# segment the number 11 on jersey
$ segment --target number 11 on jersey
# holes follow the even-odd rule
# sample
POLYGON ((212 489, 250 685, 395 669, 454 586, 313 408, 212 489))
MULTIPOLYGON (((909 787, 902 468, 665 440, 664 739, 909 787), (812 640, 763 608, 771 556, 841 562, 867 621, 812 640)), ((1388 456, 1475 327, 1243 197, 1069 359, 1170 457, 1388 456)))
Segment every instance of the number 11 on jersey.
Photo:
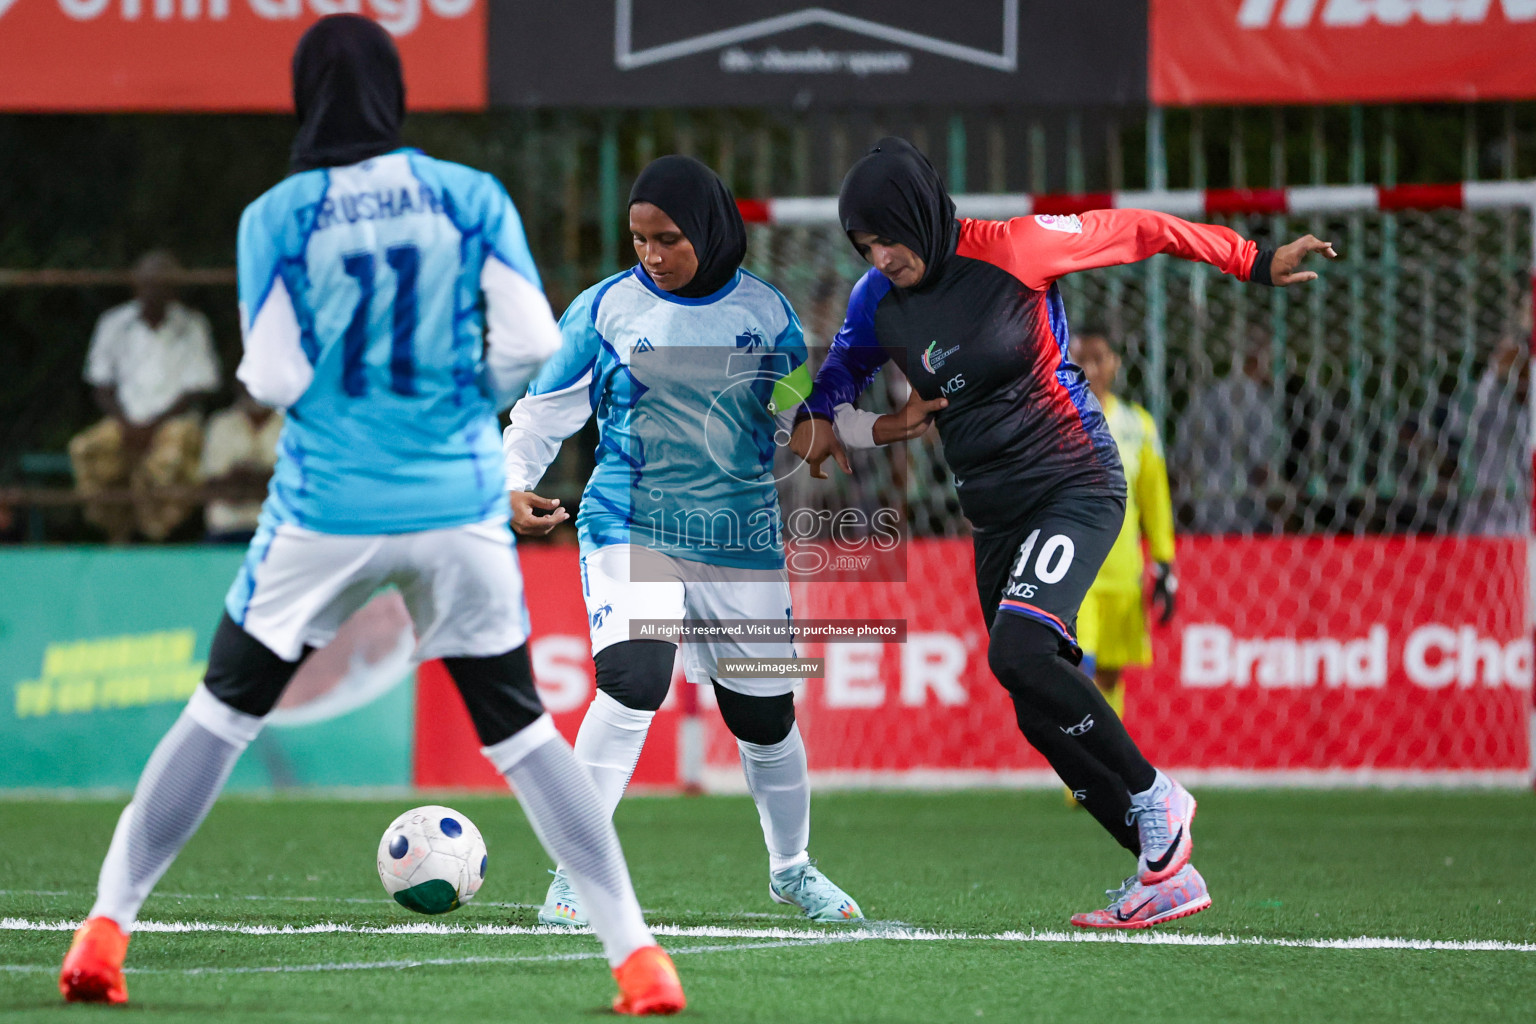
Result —
MULTIPOLYGON (((386 249, 386 260, 396 276, 396 288, 392 308, 390 363, 390 389, 397 394, 409 397, 416 395, 413 343, 418 317, 417 283, 419 268, 419 250, 414 244, 400 244, 386 249)), ((359 283, 359 298, 343 338, 343 390, 351 397, 363 397, 367 392, 365 353, 369 343, 368 326, 374 291, 376 262, 373 253, 364 251, 343 256, 343 271, 359 283)))

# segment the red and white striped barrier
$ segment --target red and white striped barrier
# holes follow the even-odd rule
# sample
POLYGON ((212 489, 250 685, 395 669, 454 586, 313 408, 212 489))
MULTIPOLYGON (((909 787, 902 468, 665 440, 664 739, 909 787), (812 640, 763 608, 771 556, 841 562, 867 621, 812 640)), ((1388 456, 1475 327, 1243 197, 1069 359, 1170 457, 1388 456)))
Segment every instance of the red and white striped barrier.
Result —
MULTIPOLYGON (((1536 181, 1496 181, 1385 187, 1372 185, 1306 186, 1278 189, 1223 189, 1101 192, 1077 194, 959 194, 954 197, 960 216, 984 219, 1002 219, 1039 214, 1065 215, 1100 209, 1130 208, 1155 210, 1185 217, 1243 214, 1303 214, 1376 211, 1525 207, 1536 210, 1536 181)), ((742 199, 737 202, 746 222, 783 226, 835 225, 838 221, 836 196, 742 199)))

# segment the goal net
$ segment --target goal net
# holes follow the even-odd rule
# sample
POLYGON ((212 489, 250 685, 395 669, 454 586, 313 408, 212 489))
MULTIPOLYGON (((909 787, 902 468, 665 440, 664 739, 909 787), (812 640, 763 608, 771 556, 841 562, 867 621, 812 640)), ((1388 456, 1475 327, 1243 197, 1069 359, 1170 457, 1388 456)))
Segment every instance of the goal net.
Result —
MULTIPOLYGON (((1192 778, 1240 783, 1523 784, 1528 780, 1532 664, 1528 564, 1532 476, 1529 379, 1533 186, 1514 184, 1403 188, 1322 188, 1256 193, 1154 193, 1093 197, 962 196, 961 215, 1009 217, 1113 205, 1150 207, 1229 226, 1264 245, 1311 233, 1332 241, 1344 257, 1305 288, 1260 289, 1171 257, 1070 276, 1060 284, 1070 323, 1101 326, 1124 359, 1117 392, 1148 409, 1165 439, 1178 535, 1179 610, 1170 626, 1150 625, 1154 664, 1128 673, 1127 723, 1153 760, 1192 778)), ((827 643, 801 653, 825 659, 825 676, 809 680, 797 706, 821 784, 1031 784, 1055 779, 1014 729, 1011 705, 988 671, 966 526, 934 431, 901 452, 859 457, 853 476, 813 482, 803 471, 782 482, 785 509, 899 506, 909 528, 905 581, 796 582, 796 617, 906 619, 906 644, 827 643)), ((753 224, 747 265, 790 297, 814 349, 830 344, 862 265, 835 224, 835 200, 816 198, 742 204, 753 224)), ((702 774, 710 786, 740 786, 734 742, 707 713, 702 774)), ((887 412, 905 397, 899 373, 884 372, 860 405, 887 412)))

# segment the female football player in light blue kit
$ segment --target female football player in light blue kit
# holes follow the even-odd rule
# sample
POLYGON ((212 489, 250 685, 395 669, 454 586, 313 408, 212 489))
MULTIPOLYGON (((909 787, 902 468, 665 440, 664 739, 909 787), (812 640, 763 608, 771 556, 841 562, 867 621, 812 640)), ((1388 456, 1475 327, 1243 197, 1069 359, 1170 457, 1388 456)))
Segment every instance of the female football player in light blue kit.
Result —
POLYGON ((150 890, 203 820, 244 748, 255 738, 298 666, 382 585, 398 586, 414 624, 420 658, 443 658, 461 692, 488 758, 512 784, 536 832, 579 891, 619 983, 618 1013, 671 1013, 685 1005, 675 969, 644 923, 606 805, 539 703, 527 656, 528 619, 510 530, 496 418, 561 343, 513 203, 492 176, 400 147, 399 130, 405 107, 399 57, 388 34, 370 19, 346 15, 321 19, 300 41, 292 67, 299 125, 291 175, 245 209, 237 237, 244 352, 238 375, 255 399, 287 410, 278 463, 258 529, 214 637, 205 679, 153 754, 117 827, 101 871, 97 900, 66 958, 59 984, 68 1000, 125 1002, 122 964, 134 920, 150 890))
MULTIPOLYGON (((587 289, 560 319, 563 343, 513 410, 504 443, 515 530, 544 534, 569 517, 559 503, 531 493, 564 441, 596 413, 600 432, 596 464, 577 515, 582 575, 598 689, 574 743, 577 758, 590 769, 609 814, 618 805, 637 762, 653 717, 668 693, 677 644, 632 634, 631 620, 701 620, 726 626, 752 620, 787 625, 792 616, 774 477, 775 434, 790 425, 776 421, 774 393, 806 360, 803 333, 794 312, 777 289, 739 267, 745 253, 745 227, 728 188, 709 168, 690 158, 668 155, 644 168, 630 195, 629 220, 639 265, 587 289)), ((735 737, 768 848, 771 896, 821 922, 861 919, 858 904, 808 860, 810 792, 805 748, 795 724, 793 690, 799 679, 721 671, 722 658, 793 658, 788 633, 765 641, 739 635, 682 645, 688 681, 713 684, 722 718, 735 737)), ((587 911, 562 860, 538 920, 547 924, 586 924, 587 911)))

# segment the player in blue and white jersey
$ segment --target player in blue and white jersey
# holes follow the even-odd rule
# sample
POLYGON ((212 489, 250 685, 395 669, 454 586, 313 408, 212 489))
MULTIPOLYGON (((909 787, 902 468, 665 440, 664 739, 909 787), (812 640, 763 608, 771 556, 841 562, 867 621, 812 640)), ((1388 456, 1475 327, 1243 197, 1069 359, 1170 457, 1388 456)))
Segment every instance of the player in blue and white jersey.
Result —
MULTIPOLYGON (((570 517, 559 503, 532 493, 562 444, 595 414, 600 428, 596 464, 576 518, 598 691, 575 740, 576 757, 590 769, 609 813, 617 806, 638 761, 652 718, 668 693, 677 644, 632 633, 632 619, 690 620, 727 626, 754 619, 787 626, 792 617, 773 467, 777 432, 787 441, 790 420, 773 412, 797 405, 808 382, 803 331, 791 307, 774 287, 740 268, 746 245, 745 227, 728 188, 707 166, 686 157, 668 155, 645 167, 630 194, 629 221, 639 265, 587 289, 561 317, 562 346, 513 409, 504 444, 515 530, 543 534, 570 517)), ((799 679, 725 673, 718 665, 722 658, 794 658, 788 633, 766 640, 737 635, 682 646, 687 680, 712 684, 724 722, 736 738, 749 790, 756 802, 769 854, 771 897, 823 922, 861 919, 859 906, 809 861, 809 783, 805 749, 795 722, 793 690, 799 679)), ((588 907, 570 887, 568 866, 561 862, 538 920, 547 924, 585 925, 588 907)))
POLYGON ((206 815, 242 751, 255 738, 300 663, 383 585, 397 586, 415 625, 418 658, 442 658, 461 692, 487 756, 514 788, 534 829, 580 891, 620 986, 615 1010, 635 1014, 679 1011, 685 1003, 675 970, 643 922, 614 829, 589 776, 545 714, 534 686, 526 647, 528 622, 508 518, 496 417, 561 343, 515 207, 491 176, 399 147, 405 96, 398 55, 388 33, 367 18, 339 16, 319 20, 300 41, 293 63, 295 105, 301 124, 293 152, 294 173, 246 208, 237 238, 244 353, 237 376, 257 400, 287 410, 277 466, 257 534, 224 606, 203 682, 157 748, 119 822, 100 874, 98 897, 64 964, 60 986, 67 1000, 124 1002, 122 967, 130 929, 147 895, 206 815))

